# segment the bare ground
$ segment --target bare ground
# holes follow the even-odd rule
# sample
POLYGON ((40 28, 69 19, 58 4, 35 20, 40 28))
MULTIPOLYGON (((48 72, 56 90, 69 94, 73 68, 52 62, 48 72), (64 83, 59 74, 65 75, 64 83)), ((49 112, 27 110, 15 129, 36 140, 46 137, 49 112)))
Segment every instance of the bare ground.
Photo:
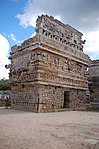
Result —
POLYGON ((99 113, 97 112, 92 112, 72 111, 61 112, 49 113, 33 113, 25 112, 9 109, 0 108, 0 149, 99 149, 99 113))

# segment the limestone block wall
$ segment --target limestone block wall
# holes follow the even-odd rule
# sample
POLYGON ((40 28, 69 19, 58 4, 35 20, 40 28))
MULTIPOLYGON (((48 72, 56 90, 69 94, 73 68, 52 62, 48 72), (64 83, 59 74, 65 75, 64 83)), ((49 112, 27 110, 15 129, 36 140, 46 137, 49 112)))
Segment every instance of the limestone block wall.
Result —
POLYGON ((99 103, 99 84, 94 85, 96 84, 91 84, 90 87, 91 90, 89 91, 91 92, 90 95, 90 102, 95 102, 99 103))
POLYGON ((73 110, 85 110, 86 109, 85 105, 86 101, 86 91, 82 90, 77 89, 79 90, 76 89, 72 89, 70 92, 70 108, 73 110))
POLYGON ((89 83, 90 97, 90 101, 93 102, 99 103, 99 60, 95 60, 91 61, 91 62, 89 66, 89 83))
POLYGON ((85 91, 81 90, 72 89, 59 87, 53 86, 48 86, 44 85, 46 86, 41 86, 40 89, 41 92, 40 97, 41 104, 39 105, 41 105, 39 109, 39 112, 45 112, 58 111, 62 111, 63 109, 68 110, 85 110, 86 108, 84 104, 86 99, 86 96, 85 91), (65 108, 64 105, 64 92, 69 92, 69 99, 68 108, 65 108))
POLYGON ((38 107, 36 106, 38 106, 39 94, 39 87, 35 85, 36 86, 34 86, 30 84, 17 84, 17 85, 12 87, 12 91, 11 98, 12 99, 11 102, 11 107, 15 109, 17 109, 29 111, 36 112, 38 111, 38 107))
POLYGON ((62 87, 58 87, 49 85, 42 85, 40 88, 40 97, 41 107, 39 108, 39 112, 48 112, 55 111, 59 111, 63 108, 64 92, 62 87))
POLYGON ((63 88, 51 86, 41 85, 29 85, 19 84, 21 85, 14 86, 12 89, 13 91, 11 95, 11 100, 12 98, 11 104, 12 106, 11 107, 15 109, 18 109, 35 112, 45 112, 56 111, 54 110, 58 111, 58 109, 61 109, 63 105, 63 88))
POLYGON ((95 60, 91 61, 91 62, 89 66, 89 71, 90 77, 99 77, 99 60, 95 60))
POLYGON ((27 111, 36 112, 49 112, 58 111, 62 111, 64 107, 64 93, 65 91, 69 92, 69 103, 68 108, 65 108, 65 110, 83 110, 85 109, 84 102, 86 98, 85 95, 85 91, 81 90, 70 89, 57 86, 45 85, 26 85, 23 84, 13 87, 13 91, 11 97, 13 100, 11 102, 11 107, 15 109, 19 109, 27 111))

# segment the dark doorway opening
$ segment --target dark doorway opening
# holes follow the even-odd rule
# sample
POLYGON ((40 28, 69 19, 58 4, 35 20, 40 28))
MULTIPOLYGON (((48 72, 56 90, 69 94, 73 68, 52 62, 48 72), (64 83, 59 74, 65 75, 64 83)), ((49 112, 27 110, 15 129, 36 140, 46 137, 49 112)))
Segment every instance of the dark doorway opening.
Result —
POLYGON ((63 108, 69 108, 70 101, 69 97, 70 99, 69 95, 69 91, 64 91, 64 103, 63 108))

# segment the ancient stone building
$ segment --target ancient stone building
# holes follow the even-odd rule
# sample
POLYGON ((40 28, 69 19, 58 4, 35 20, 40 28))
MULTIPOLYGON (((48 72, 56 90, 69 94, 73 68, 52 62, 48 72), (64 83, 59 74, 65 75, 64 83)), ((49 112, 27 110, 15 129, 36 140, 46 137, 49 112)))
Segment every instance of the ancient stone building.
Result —
POLYGON ((89 66, 89 82, 90 96, 90 102, 98 102, 99 104, 99 60, 95 60, 91 61, 91 62, 89 66))
POLYGON ((27 40, 22 43, 21 46, 16 46, 12 47, 11 58, 11 62, 10 79, 12 87, 11 88, 12 92, 11 96, 12 102, 12 108, 30 111, 39 112, 60 111, 64 109, 80 109, 84 108, 84 102, 86 98, 86 91, 88 87, 88 83, 86 75, 87 68, 88 66, 89 58, 83 51, 83 45, 86 41, 82 41, 82 33, 81 33, 72 27, 67 24, 66 25, 55 19, 51 16, 43 15, 38 17, 36 23, 36 34, 34 37, 27 40))

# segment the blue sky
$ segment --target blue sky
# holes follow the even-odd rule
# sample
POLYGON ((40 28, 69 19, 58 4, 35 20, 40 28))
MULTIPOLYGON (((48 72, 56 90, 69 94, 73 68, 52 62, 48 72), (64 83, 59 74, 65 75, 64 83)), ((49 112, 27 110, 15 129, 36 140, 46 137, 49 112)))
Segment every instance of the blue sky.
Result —
POLYGON ((34 31, 34 28, 31 26, 30 26, 26 28, 23 27, 19 25, 19 21, 16 17, 17 14, 22 12, 24 11, 24 7, 27 1, 28 0, 0 0, 0 19, 1 19, 0 23, 1 21, 0 26, 0 34, 4 35, 8 40, 11 46, 17 44, 21 42, 25 39, 29 38, 34 31), (13 34, 15 36, 16 42, 13 39, 14 38, 10 38, 12 37, 11 34, 13 34), (17 43, 17 42, 18 41, 20 42, 17 43))
POLYGON ((24 40, 29 38, 33 36, 35 29, 36 19, 38 15, 45 14, 52 15, 64 23, 68 24, 72 26, 80 31, 84 34, 83 39, 85 39, 86 43, 84 48, 84 52, 89 55, 91 59, 99 59, 99 0, 61 0, 63 1, 57 0, 49 0, 51 1, 45 0, 0 0, 0 79, 3 78, 8 78, 8 73, 9 71, 5 69, 5 64, 6 64, 10 63, 7 56, 12 46, 16 44, 19 45, 24 40))

